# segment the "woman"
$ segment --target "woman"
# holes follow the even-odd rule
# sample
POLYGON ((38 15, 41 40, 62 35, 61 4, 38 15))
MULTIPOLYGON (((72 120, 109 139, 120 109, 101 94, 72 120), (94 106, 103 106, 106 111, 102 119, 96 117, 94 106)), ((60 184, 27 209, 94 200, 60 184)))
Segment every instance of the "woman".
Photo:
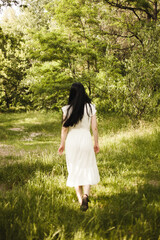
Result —
POLYGON ((96 111, 95 107, 85 92, 84 86, 80 83, 74 83, 71 87, 69 98, 68 105, 62 107, 63 115, 63 124, 61 132, 61 142, 60 146, 58 150, 59 154, 62 154, 65 147, 66 158, 68 173, 67 186, 71 187, 75 187, 76 192, 79 202, 81 206, 81 210, 86 211, 88 208, 88 204, 89 200, 88 198, 90 190, 90 185, 97 184, 100 180, 97 166, 96 162, 95 153, 99 153, 98 134, 97 124, 96 117, 96 111), (90 132, 90 125, 91 123, 94 139, 94 149, 90 132))

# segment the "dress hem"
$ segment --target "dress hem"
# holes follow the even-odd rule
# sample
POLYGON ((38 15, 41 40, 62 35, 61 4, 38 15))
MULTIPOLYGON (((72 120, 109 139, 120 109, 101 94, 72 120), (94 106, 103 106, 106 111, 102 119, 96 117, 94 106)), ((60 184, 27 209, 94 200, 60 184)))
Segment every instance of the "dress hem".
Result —
POLYGON ((85 183, 79 184, 74 184, 76 185, 68 184, 67 182, 66 186, 69 187, 75 187, 79 186, 92 185, 97 185, 100 181, 101 180, 97 181, 96 183, 87 183, 83 184, 85 183))

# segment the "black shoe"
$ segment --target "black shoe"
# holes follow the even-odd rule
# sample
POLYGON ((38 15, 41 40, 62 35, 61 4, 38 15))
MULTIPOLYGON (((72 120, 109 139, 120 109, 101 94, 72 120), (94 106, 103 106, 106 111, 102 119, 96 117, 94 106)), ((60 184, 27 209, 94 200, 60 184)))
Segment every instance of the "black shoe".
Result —
POLYGON ((83 197, 82 202, 82 206, 81 204, 80 208, 82 211, 86 211, 88 208, 88 203, 89 201, 88 196, 86 193, 83 197))

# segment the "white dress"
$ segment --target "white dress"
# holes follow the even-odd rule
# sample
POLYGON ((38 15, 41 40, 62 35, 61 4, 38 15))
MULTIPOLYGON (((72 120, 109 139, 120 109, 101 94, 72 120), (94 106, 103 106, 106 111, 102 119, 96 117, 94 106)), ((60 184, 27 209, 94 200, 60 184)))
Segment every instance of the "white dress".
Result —
MULTIPOLYGON (((66 160, 68 172, 67 186, 71 187, 97 184, 100 180, 99 174, 97 166, 96 161, 90 129, 91 118, 96 112, 95 106, 91 103, 92 113, 88 103, 84 107, 84 114, 82 120, 77 124, 73 127, 69 127, 69 129, 66 140, 65 147, 66 160), (87 113, 86 107, 87 107, 89 115, 89 117, 87 113)), ((69 105, 62 107, 62 109, 64 116, 66 115, 69 105)))

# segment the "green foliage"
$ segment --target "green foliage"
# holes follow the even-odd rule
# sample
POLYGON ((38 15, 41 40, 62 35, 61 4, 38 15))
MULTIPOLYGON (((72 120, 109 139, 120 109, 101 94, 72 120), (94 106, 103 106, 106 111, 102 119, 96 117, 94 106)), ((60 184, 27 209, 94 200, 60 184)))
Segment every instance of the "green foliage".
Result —
POLYGON ((134 14, 140 19, 138 15, 140 14, 140 15, 149 20, 157 21, 158 16, 159 12, 159 4, 158 0, 153 1, 145 0, 117 0, 119 1, 111 0, 105 0, 108 4, 119 9, 129 10, 130 11, 134 14))
POLYGON ((155 63, 148 61, 149 59, 144 58, 139 54, 138 56, 133 53, 132 57, 131 57, 127 63, 128 71, 128 73, 126 77, 126 90, 124 93, 124 98, 125 98, 122 105, 122 111, 123 111, 129 115, 134 116, 141 119, 142 115, 149 116, 150 114, 155 112, 159 106, 160 98, 159 92, 160 82, 160 70, 159 66, 155 63))
POLYGON ((12 106, 16 107, 16 106, 20 104, 21 106, 21 99, 25 90, 21 85, 21 82, 26 74, 26 69, 28 65, 28 62, 23 51, 23 46, 22 48, 23 43, 21 39, 12 35, 7 34, 3 33, 2 29, 0 29, 1 33, 1 37, 3 37, 1 43, 1 47, 0 52, 1 50, 0 63, 0 90, 1 88, 0 98, 1 110, 6 108, 8 109, 12 106))
POLYGON ((155 28, 147 27, 147 36, 146 34, 146 30, 144 34, 144 29, 140 31, 140 35, 145 34, 145 39, 143 43, 143 47, 137 49, 137 50, 133 51, 129 59, 125 61, 125 69, 126 73, 125 78, 124 76, 125 81, 124 85, 125 89, 121 94, 123 95, 122 102, 119 97, 121 106, 121 110, 129 115, 137 118, 141 118, 143 116, 148 116, 158 110, 159 112, 160 94, 159 96, 160 82, 160 64, 159 66, 160 58, 160 53, 159 49, 160 43, 159 39, 157 37, 159 34, 159 27, 155 28))
POLYGON ((52 61, 53 62, 46 62, 32 66, 28 75, 28 79, 30 79, 30 91, 34 93, 33 98, 34 108, 39 109, 44 108, 49 110, 50 109, 58 109, 63 105, 67 103, 67 98, 71 82, 73 81, 73 79, 62 70, 61 65, 56 62, 52 61))
POLYGON ((18 1, 16 0, 1 0, 0 5, 0 7, 5 6, 11 6, 13 4, 18 4, 18 1))
MULTIPOLYGON (((133 119, 139 119, 143 117, 147 117, 152 113, 159 111, 159 101, 160 76, 159 72, 160 52, 159 4, 158 1, 138 0, 120 0, 116 1, 112 0, 107 1, 55 0, 35 1, 26 0, 22 3, 27 7, 22 9, 20 16, 16 20, 18 30, 10 24, 10 31, 8 35, 1 34, 1 41, 0 43, 3 54, 9 54, 7 59, 4 55, 5 61, 1 60, 1 67, 8 75, 8 93, 5 89, 1 79, 1 105, 9 107, 23 105, 25 109, 34 108, 59 109, 61 105, 66 104, 66 97, 71 84, 76 81, 81 81, 84 85, 88 93, 95 103, 100 111, 115 111, 122 114, 126 114, 133 119), (18 45, 18 41, 21 42, 19 35, 23 36, 23 44, 18 45), (11 54, 15 56, 15 60, 11 61, 11 54), (30 65, 25 64, 26 58, 30 65), (12 38, 12 32, 17 32, 12 38), (14 66, 16 60, 19 64, 14 66), (21 92, 22 94, 21 100, 19 97, 21 92), (20 51, 25 53, 24 57, 20 51)), ((3 26, 8 27, 10 22, 5 22, 3 26)), ((1 75, 4 79, 4 73, 0 70, 1 75)))

